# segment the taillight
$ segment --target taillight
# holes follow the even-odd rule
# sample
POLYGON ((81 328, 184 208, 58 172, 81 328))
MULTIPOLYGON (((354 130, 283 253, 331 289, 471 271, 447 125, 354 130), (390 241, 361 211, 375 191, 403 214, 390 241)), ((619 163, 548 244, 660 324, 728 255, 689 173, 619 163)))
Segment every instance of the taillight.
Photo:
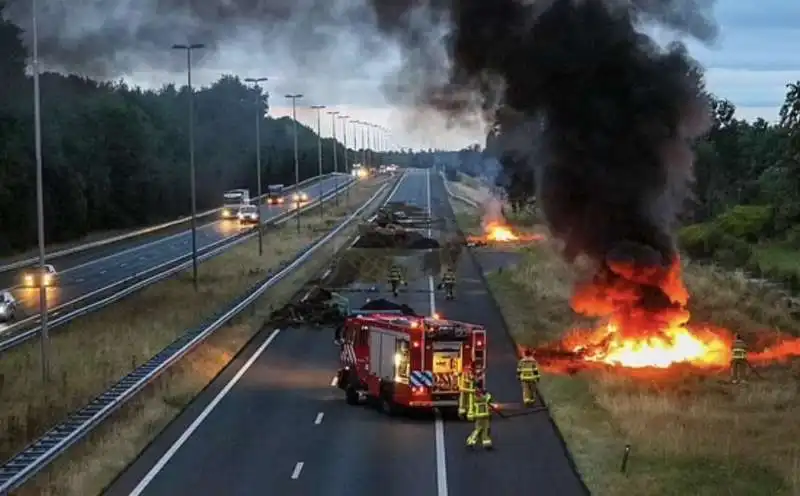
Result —
POLYGON ((415 340, 415 341, 412 342, 412 345, 414 348, 418 348, 420 346, 420 342, 415 340))

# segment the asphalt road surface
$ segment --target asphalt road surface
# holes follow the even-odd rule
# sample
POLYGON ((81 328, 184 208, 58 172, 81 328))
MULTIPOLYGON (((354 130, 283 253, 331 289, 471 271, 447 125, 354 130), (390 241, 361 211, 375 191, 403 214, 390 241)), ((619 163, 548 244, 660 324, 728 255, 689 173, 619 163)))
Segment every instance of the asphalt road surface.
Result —
MULTIPOLYGON (((177 258, 191 253, 191 230, 186 230, 181 232, 157 239, 149 238, 139 241, 133 240, 127 245, 117 251, 73 265, 66 263, 66 269, 55 260, 54 265, 59 274, 57 284, 47 289, 48 309, 67 303, 90 293, 97 292, 114 283, 137 273, 143 272, 177 258)), ((210 246, 238 233, 243 229, 250 229, 252 226, 240 226, 237 220, 220 220, 197 227, 197 250, 210 246)), ((39 288, 14 287, 12 291, 19 304, 17 320, 39 312, 39 288)), ((313 200, 335 189, 337 182, 336 177, 328 177, 303 189, 313 200)), ((287 203, 283 205, 262 205, 261 212, 262 218, 265 222, 289 209, 295 208, 293 204, 287 203)), ((342 184, 342 179, 338 178, 338 184, 342 184)))
MULTIPOLYGON (((472 427, 469 423, 432 416, 388 417, 368 407, 346 405, 342 392, 334 386, 339 350, 332 342, 332 331, 315 329, 264 330, 234 361, 141 455, 106 491, 111 495, 178 495, 391 496, 508 495, 569 496, 587 493, 572 467, 552 423, 544 413, 505 420, 493 420, 494 452, 466 451, 465 441, 472 427)), ((457 301, 445 302, 443 296, 429 291, 436 283, 425 268, 409 270, 408 287, 396 300, 408 304, 419 313, 435 310, 450 318, 485 324, 489 335, 487 385, 499 402, 519 402, 521 393, 515 378, 516 357, 496 309, 488 295, 471 256, 459 256, 457 301)), ((434 217, 450 211, 440 177, 413 170, 401 180, 391 199, 427 206, 430 197, 434 217)), ((355 292, 349 295, 354 306, 379 295, 355 292)), ((353 289, 370 287, 378 283, 377 276, 352 284, 353 289)), ((391 298, 383 280, 381 297, 391 298)), ((377 249, 372 261, 380 266, 377 249)))

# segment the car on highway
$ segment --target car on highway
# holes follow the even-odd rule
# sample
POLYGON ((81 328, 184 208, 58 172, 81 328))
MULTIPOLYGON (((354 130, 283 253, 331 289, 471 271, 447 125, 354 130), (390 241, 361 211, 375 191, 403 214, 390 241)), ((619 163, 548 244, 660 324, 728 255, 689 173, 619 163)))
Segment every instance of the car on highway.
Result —
POLYGON ((259 220, 259 210, 257 206, 253 205, 247 205, 240 207, 237 213, 237 218, 240 224, 258 224, 259 220))
POLYGON ((7 291, 2 291, 0 294, 0 322, 6 322, 14 319, 17 307, 17 303, 11 292, 7 291))
POLYGON ((25 274, 23 280, 23 286, 28 287, 39 287, 40 284, 46 287, 54 285, 58 275, 56 270, 53 265, 48 264, 44 266, 44 269, 40 275, 38 267, 25 274))
POLYGON ((308 194, 304 192, 297 192, 292 195, 292 199, 293 203, 303 203, 308 202, 310 198, 308 194))
POLYGON ((283 184, 268 185, 268 194, 267 203, 270 205, 279 205, 284 203, 284 198, 283 194, 284 186, 283 184))

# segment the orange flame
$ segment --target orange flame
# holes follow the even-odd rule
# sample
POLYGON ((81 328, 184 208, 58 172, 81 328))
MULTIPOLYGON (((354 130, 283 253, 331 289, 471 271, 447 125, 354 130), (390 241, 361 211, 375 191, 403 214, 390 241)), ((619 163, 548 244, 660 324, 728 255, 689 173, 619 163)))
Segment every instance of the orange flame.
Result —
POLYGON ((512 230, 511 228, 496 222, 490 222, 485 226, 486 238, 491 241, 499 241, 501 242, 516 241, 520 239, 512 230))
MULTIPOLYGON (((576 288, 572 301, 573 310, 584 315, 604 318, 604 324, 594 329, 575 329, 558 344, 541 349, 544 355, 543 366, 549 371, 562 371, 566 364, 569 371, 575 363, 606 365, 637 369, 665 369, 681 364, 701 369, 717 369, 729 366, 732 356, 731 347, 734 337, 732 332, 721 328, 689 325, 688 294, 682 281, 679 261, 675 260, 668 269, 635 267, 618 263, 610 263, 610 272, 576 288), (662 298, 669 298, 653 308, 644 308, 642 295, 646 287, 659 289, 662 298)), ((769 343, 760 343, 761 350, 748 353, 748 360, 753 366, 800 356, 800 339, 773 333, 769 343)))

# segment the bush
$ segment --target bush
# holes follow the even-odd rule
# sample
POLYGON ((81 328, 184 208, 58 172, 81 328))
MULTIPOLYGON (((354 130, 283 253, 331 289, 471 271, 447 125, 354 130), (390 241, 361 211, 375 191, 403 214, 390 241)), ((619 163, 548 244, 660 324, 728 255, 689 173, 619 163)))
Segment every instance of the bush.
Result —
POLYGON ((722 234, 714 224, 710 223, 699 223, 683 227, 679 232, 678 238, 681 248, 689 254, 692 258, 703 259, 711 257, 717 247, 719 238, 722 234))
POLYGON ((774 216, 774 208, 770 205, 737 205, 718 216, 713 222, 726 234, 747 241, 754 242, 771 230, 774 216))
POLYGON ((707 259, 712 258, 719 263, 728 267, 746 265, 752 257, 752 247, 747 241, 727 233, 715 223, 702 223, 686 226, 679 231, 679 242, 682 249, 691 257, 695 259, 707 259))

